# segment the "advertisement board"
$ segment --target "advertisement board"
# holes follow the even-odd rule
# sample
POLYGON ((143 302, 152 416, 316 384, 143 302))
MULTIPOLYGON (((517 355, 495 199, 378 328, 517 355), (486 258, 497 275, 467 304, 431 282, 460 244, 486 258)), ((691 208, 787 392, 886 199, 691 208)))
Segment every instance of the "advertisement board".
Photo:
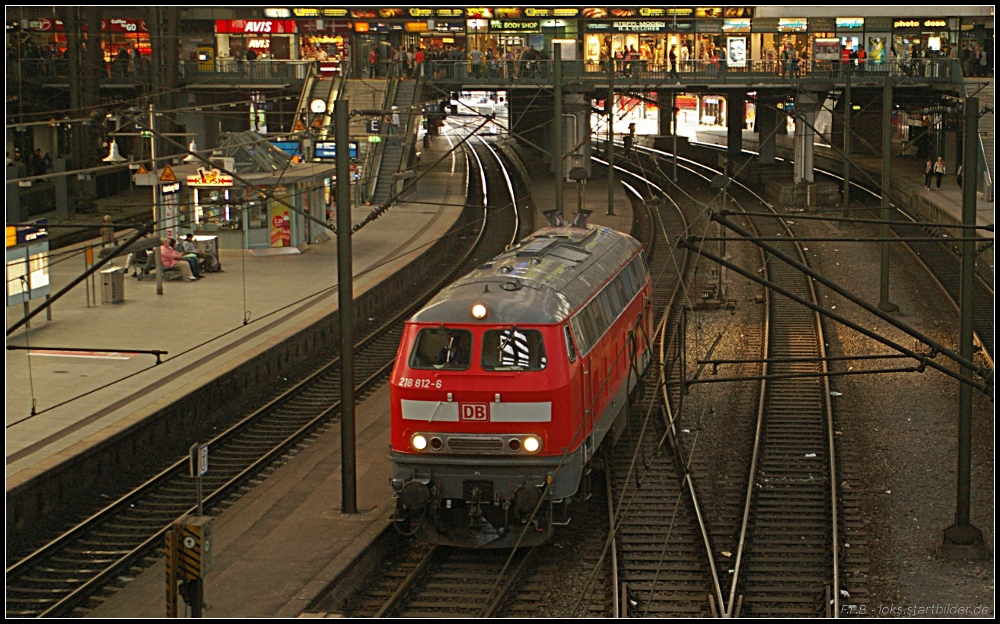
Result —
POLYGON ((813 48, 813 56, 816 61, 840 61, 840 40, 836 38, 815 38, 813 48))
POLYGON ((747 54, 747 37, 727 37, 727 51, 728 67, 741 68, 746 66, 747 54))

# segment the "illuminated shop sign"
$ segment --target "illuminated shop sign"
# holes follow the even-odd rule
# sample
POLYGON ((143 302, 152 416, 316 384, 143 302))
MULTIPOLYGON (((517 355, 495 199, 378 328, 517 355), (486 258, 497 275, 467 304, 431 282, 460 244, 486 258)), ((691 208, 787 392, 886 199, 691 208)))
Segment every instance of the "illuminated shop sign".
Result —
MULTIPOLYGON (((344 18, 348 17, 348 9, 344 8, 332 8, 324 7, 320 8, 314 7, 296 7, 291 9, 291 14, 299 18, 344 18)), ((271 9, 265 9, 265 17, 274 18, 287 17, 287 15, 277 14, 270 14, 271 9)), ((289 11, 286 9, 279 9, 279 11, 289 11)))
POLYGON ((582 9, 581 16, 587 19, 603 19, 609 17, 609 14, 606 8, 600 7, 587 7, 582 9))
POLYGON ((434 30, 438 32, 465 32, 465 24, 462 22, 445 22, 435 21, 434 30))
POLYGON ((741 18, 739 19, 727 19, 723 20, 723 32, 731 32, 750 31, 750 18, 741 18))
POLYGON ((523 16, 521 7, 498 7, 496 10, 496 17, 500 19, 519 19, 523 16))
POLYGON ((216 33, 244 34, 258 34, 262 35, 271 34, 291 34, 297 32, 296 23, 294 20, 216 20, 216 33))
POLYGON ((525 17, 575 17, 579 15, 580 11, 578 8, 529 7, 524 10, 525 17))
POLYGON ((490 30, 500 32, 504 31, 511 32, 538 32, 540 29, 540 22, 536 20, 524 20, 520 21, 504 20, 495 19, 490 21, 490 30))
MULTIPOLYGON (((283 19, 292 17, 294 11, 287 8, 274 7, 264 8, 263 13, 264 17, 270 19, 283 19)), ((294 14, 299 17, 314 17, 310 15, 302 15, 294 14)), ((297 9, 295 10, 303 11, 307 9, 297 9)), ((319 11, 316 9, 308 9, 315 11, 319 11)))
POLYGON ((666 7, 639 7, 639 16, 644 17, 664 17, 666 14, 666 7))
POLYGON ((836 20, 836 29, 841 30, 862 29, 864 26, 864 18, 838 18, 836 20))
MULTIPOLYGON (((120 33, 144 33, 148 32, 147 26, 144 20, 124 19, 104 19, 102 22, 102 31, 120 33)), ((47 31, 65 32, 63 21, 57 19, 39 18, 34 18, 30 19, 24 19, 21 23, 21 27, 26 30, 49 32, 47 31)), ((87 26, 84 22, 82 30, 87 33, 87 26)))
POLYGON ((197 174, 187 176, 187 185, 194 187, 229 187, 233 186, 233 177, 227 174, 223 174, 217 169, 207 170, 203 168, 199 168, 197 174))
POLYGON ((488 20, 484 19, 471 19, 467 20, 467 30, 473 31, 477 31, 486 30, 488 26, 488 20))
POLYGON ((948 21, 945 19, 931 18, 928 19, 914 18, 895 19, 892 24, 893 28, 900 29, 933 28, 948 28, 948 21))
POLYGON ((662 21, 614 21, 613 28, 618 31, 625 32, 663 32, 666 28, 666 23, 662 21))
POLYGON ((378 8, 378 17, 382 19, 393 19, 404 18, 405 14, 402 8, 396 7, 390 7, 386 8, 378 8))
POLYGON ((418 18, 460 18, 464 17, 464 9, 458 8, 432 8, 417 7, 408 9, 408 16, 418 18))
POLYGON ((493 18, 493 12, 492 8, 486 7, 475 7, 473 8, 466 8, 466 17, 473 19, 489 19, 493 18))
POLYGON ((782 32, 801 32, 807 30, 808 20, 805 18, 779 18, 778 23, 778 30, 782 32))

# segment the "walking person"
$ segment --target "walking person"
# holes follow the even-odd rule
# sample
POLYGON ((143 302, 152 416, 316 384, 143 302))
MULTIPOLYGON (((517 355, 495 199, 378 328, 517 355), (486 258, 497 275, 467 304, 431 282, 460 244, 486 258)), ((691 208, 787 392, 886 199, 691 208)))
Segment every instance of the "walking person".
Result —
POLYGON ((940 189, 943 176, 946 172, 946 166, 943 157, 939 156, 936 161, 934 165, 934 173, 936 180, 936 188, 940 189))
POLYGON ((930 186, 934 171, 934 164, 932 160, 928 157, 925 164, 925 190, 931 190, 930 186))

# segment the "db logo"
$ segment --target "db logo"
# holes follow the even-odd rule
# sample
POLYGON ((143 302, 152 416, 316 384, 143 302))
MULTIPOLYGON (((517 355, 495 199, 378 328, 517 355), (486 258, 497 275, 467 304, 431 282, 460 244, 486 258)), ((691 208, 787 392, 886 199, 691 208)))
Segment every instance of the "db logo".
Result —
POLYGON ((460 420, 465 421, 487 421, 488 417, 488 411, 487 404, 477 403, 473 404, 469 403, 460 404, 460 420))

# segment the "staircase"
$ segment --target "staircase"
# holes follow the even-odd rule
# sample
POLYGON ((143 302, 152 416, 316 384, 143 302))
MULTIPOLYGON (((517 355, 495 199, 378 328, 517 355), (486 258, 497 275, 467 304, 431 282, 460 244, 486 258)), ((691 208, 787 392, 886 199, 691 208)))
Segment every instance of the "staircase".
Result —
MULTIPOLYGON (((384 79, 365 79, 349 79, 344 89, 344 94, 341 99, 347 100, 351 110, 376 109, 381 109, 388 85, 388 81, 384 79)), ((353 137, 366 137, 366 122, 368 118, 363 116, 353 116, 349 124, 349 135, 353 137)))
POLYGON ((399 127, 396 134, 390 134, 391 129, 388 125, 382 128, 382 157, 372 201, 372 205, 381 205, 391 197, 394 191, 395 183, 393 176, 408 164, 403 162, 408 147, 406 143, 413 136, 407 132, 411 115, 411 107, 414 103, 417 81, 413 80, 406 80, 398 83, 392 105, 397 107, 399 112, 399 127))

